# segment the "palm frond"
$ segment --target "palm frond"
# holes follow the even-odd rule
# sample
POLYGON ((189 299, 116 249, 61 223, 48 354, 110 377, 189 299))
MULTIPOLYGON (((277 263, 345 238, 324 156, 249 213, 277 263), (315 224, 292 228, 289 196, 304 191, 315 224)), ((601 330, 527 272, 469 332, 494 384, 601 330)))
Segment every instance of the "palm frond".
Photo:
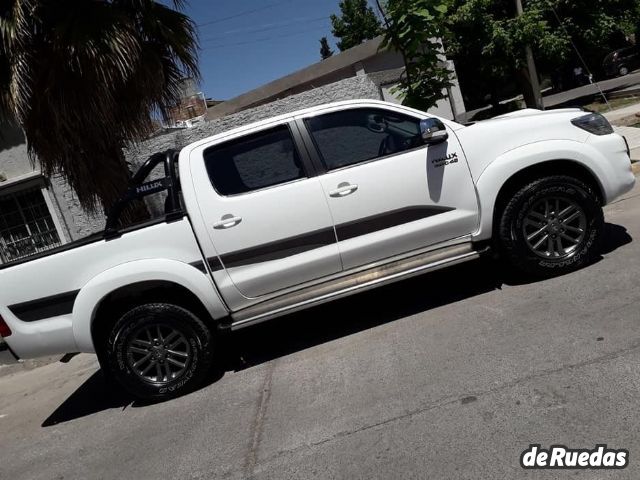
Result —
MULTIPOLYGON (((109 207, 126 187, 129 175, 122 148, 147 137, 153 127, 152 118, 158 114, 166 116, 169 107, 179 101, 181 80, 186 76, 199 78, 196 28, 191 19, 179 11, 150 0, 8 0, 0 8, 0 117, 14 117, 24 130, 32 160, 38 162, 46 175, 61 173, 75 191, 82 206, 92 212, 109 207)), ((174 7, 181 7, 184 2, 174 2, 174 7)))

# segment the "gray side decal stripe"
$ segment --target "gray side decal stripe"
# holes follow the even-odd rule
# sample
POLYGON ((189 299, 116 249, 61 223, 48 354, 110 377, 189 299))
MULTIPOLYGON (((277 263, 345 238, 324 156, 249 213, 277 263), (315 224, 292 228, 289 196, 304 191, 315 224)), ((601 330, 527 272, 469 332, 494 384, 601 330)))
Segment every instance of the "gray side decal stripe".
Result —
POLYGON ((17 317, 21 320, 27 322, 35 321, 53 317, 72 313, 74 302, 80 290, 76 290, 51 296, 41 298, 30 301, 8 306, 9 310, 17 317))
POLYGON ((201 271, 201 272, 206 274, 207 272, 207 270, 203 261, 201 260, 197 260, 199 261, 196 261, 189 263, 189 265, 201 271))
POLYGON ((335 244, 335 234, 333 228, 328 228, 297 236, 291 237, 250 248, 229 253, 222 255, 222 263, 228 268, 283 258, 325 246, 335 244))
POLYGON ((415 206, 386 212, 355 221, 337 225, 336 230, 337 236, 339 241, 353 238, 396 226, 411 222, 450 211, 455 210, 454 208, 437 206, 415 206))
MULTIPOLYGON (((336 239, 333 228, 327 228, 310 233, 288 238, 241 250, 224 254, 220 257, 224 266, 220 264, 218 257, 211 257, 207 259, 212 271, 216 271, 225 267, 229 268, 284 258, 293 255, 336 243, 336 239)), ((338 240, 345 240, 377 231, 411 222, 454 210, 454 208, 437 206, 417 206, 387 212, 355 221, 337 225, 336 230, 338 240)))

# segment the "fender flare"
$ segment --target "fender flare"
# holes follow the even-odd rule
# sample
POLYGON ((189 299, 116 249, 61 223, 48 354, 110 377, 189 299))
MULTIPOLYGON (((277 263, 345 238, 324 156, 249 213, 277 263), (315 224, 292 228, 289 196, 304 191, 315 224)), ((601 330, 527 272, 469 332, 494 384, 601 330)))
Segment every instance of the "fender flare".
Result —
POLYGON ((496 201, 500 191, 507 181, 519 172, 529 167, 546 162, 562 160, 574 162, 589 171, 605 195, 610 189, 607 175, 603 168, 608 164, 607 160, 599 151, 585 143, 569 140, 551 140, 524 145, 503 154, 485 168, 477 179, 476 187, 480 204, 480 216, 479 229, 474 235, 475 240, 487 240, 492 237, 494 212, 496 201))
POLYGON ((91 331, 91 327, 100 302, 109 294, 120 288, 137 283, 151 281, 165 281, 177 284, 189 290, 199 299, 213 319, 223 318, 228 312, 210 276, 188 264, 180 261, 165 259, 144 259, 121 264, 102 272, 90 280, 80 291, 75 301, 72 314, 73 322, 73 333, 79 350, 85 352, 95 352, 91 331))

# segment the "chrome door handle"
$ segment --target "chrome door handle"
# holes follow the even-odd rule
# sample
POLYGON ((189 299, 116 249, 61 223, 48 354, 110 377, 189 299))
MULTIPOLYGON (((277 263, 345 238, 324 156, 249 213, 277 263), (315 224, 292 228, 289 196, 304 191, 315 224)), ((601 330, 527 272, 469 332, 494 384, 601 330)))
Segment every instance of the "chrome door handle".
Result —
POLYGON ((230 228, 239 224, 243 219, 240 217, 229 214, 226 214, 221 217, 221 220, 213 224, 213 229, 223 229, 230 228))
POLYGON ((332 197, 343 197, 348 195, 354 192, 358 189, 358 185, 354 184, 350 184, 347 182, 343 182, 338 185, 336 189, 330 191, 329 194, 332 197))

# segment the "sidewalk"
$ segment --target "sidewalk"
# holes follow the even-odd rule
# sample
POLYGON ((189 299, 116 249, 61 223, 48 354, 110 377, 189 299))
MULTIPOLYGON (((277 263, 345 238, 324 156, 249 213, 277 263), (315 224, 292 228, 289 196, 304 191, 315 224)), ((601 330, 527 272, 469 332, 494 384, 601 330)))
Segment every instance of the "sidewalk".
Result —
POLYGON ((626 138, 630 148, 632 161, 636 162, 640 162, 640 128, 625 125, 630 125, 640 123, 640 108, 640 102, 628 106, 607 112, 601 114, 612 124, 615 131, 626 138))
POLYGON ((619 134, 626 138, 630 148, 632 151, 640 148, 640 128, 632 127, 618 126, 614 126, 614 131, 619 134))
MULTIPOLYGON (((618 109, 607 112, 601 113, 612 123, 617 122, 626 118, 635 116, 636 114, 640 114, 640 102, 635 104, 634 104, 618 109)), ((640 117, 638 117, 638 123, 640 123, 640 117)))
POLYGON ((601 81, 597 84, 591 84, 543 97, 544 106, 547 108, 563 105, 571 104, 571 102, 588 96, 599 95, 600 91, 607 94, 627 88, 633 88, 640 85, 640 72, 636 72, 622 77, 618 77, 601 81))
POLYGON ((614 131, 619 134, 625 137, 629 145, 630 151, 630 157, 632 162, 636 162, 634 172, 640 172, 640 128, 619 126, 614 126, 614 131))

